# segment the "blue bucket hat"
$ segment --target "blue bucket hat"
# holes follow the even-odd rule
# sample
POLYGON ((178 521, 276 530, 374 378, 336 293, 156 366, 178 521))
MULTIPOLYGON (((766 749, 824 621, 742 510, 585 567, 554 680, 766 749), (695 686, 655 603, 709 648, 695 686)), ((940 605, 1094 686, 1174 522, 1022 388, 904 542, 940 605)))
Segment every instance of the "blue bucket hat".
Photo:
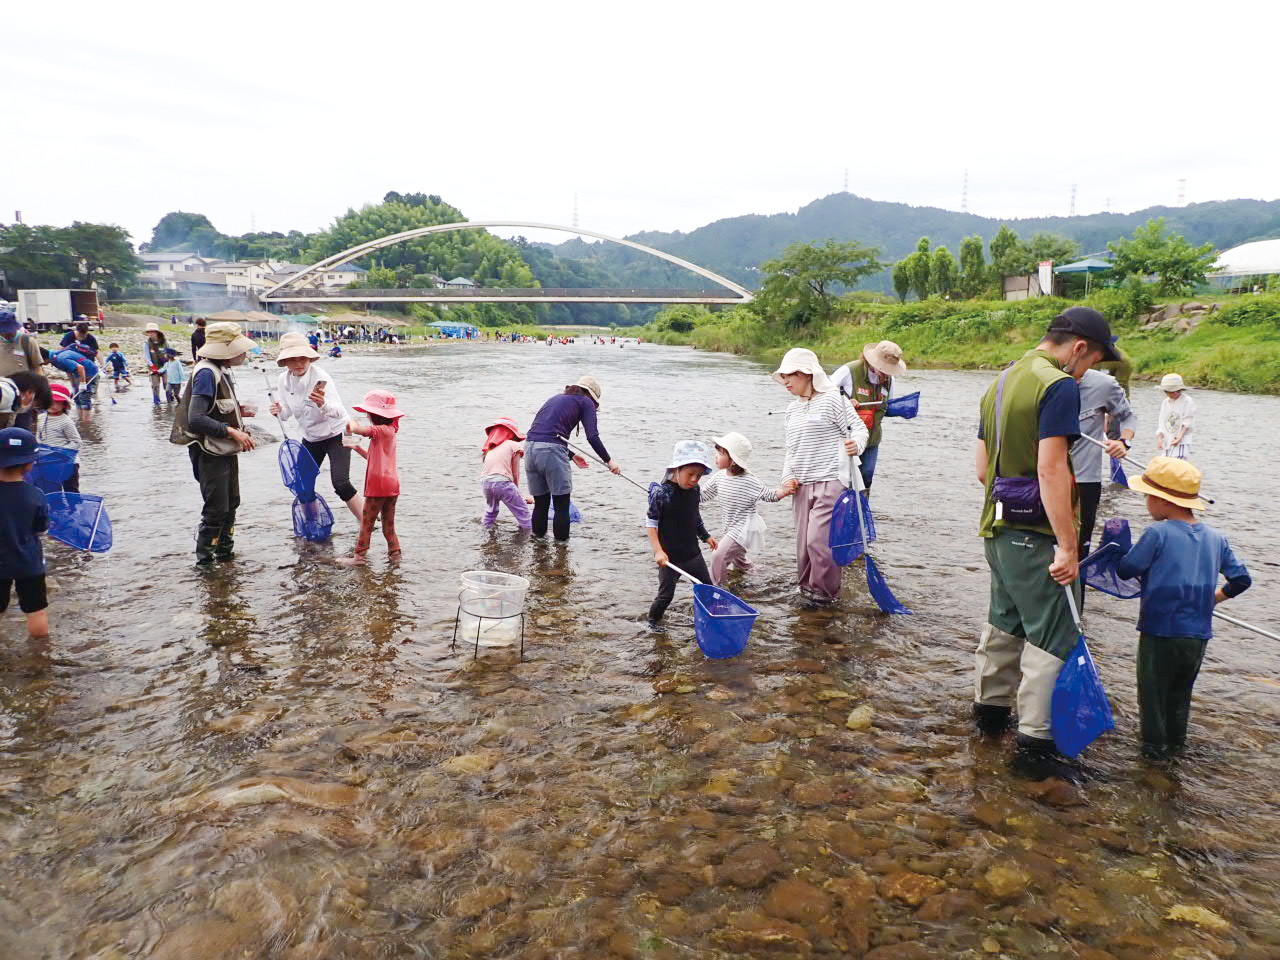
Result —
POLYGON ((671 479, 675 470, 683 466, 695 464, 702 466, 705 474, 714 471, 715 467, 711 449, 709 445, 702 441, 690 439, 678 440, 674 445, 671 461, 664 475, 664 479, 671 479))
POLYGON ((0 310, 0 334, 7 336, 11 336, 19 332, 21 326, 17 320, 15 313, 11 310, 0 310))
POLYGON ((4 469, 35 462, 38 456, 36 437, 30 432, 22 428, 11 427, 0 429, 0 469, 4 469))

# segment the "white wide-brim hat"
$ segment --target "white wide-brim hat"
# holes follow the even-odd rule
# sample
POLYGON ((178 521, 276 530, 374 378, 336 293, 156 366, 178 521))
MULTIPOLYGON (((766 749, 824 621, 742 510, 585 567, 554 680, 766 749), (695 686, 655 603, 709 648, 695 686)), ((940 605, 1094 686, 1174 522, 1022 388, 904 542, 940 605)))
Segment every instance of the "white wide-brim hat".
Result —
POLYGON ((1160 388, 1162 391, 1169 392, 1181 391, 1187 389, 1185 384, 1181 375, 1176 373, 1164 375, 1160 382, 1160 388))
POLYGON ((749 463, 753 450, 752 444, 746 437, 736 432, 731 432, 715 439, 714 443, 726 451, 732 460, 736 464, 746 472, 751 473, 749 463))
POLYGON ((815 392, 827 392, 833 388, 833 384, 823 369, 815 353, 807 348, 792 348, 786 352, 772 378, 779 383, 783 383, 782 374, 805 373, 811 376, 815 392))
POLYGON ((276 360, 278 366, 282 365, 285 360, 302 357, 311 360, 319 359, 319 354, 311 346, 306 335, 299 332, 291 332, 283 335, 280 340, 279 351, 276 360))

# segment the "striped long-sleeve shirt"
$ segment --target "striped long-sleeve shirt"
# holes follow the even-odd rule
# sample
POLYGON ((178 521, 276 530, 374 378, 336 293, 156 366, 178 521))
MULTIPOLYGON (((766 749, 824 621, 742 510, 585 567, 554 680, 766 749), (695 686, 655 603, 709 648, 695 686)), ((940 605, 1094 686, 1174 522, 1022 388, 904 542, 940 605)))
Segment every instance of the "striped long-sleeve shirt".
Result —
POLYGON ((767 488, 758 478, 751 474, 734 475, 721 470, 702 486, 702 500, 716 499, 720 504, 722 529, 721 537, 735 540, 740 544, 745 543, 747 523, 755 513, 758 501, 777 502, 779 498, 774 490, 767 488))
POLYGON ((843 445, 845 438, 853 438, 860 454, 865 448, 869 434, 866 426, 847 401, 834 389, 805 399, 797 398, 788 406, 785 417, 785 435, 786 449, 783 482, 794 478, 801 484, 838 480, 841 458, 846 456, 843 445))

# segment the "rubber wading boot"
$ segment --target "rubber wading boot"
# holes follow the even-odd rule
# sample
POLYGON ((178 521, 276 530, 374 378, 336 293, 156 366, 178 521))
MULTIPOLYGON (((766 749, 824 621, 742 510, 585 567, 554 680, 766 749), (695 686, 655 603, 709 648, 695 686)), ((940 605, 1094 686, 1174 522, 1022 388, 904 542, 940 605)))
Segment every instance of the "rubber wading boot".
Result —
POLYGON ((214 545, 214 558, 219 561, 228 561, 234 558, 234 525, 228 525, 223 527, 214 545))
POLYGON ((1012 722, 1012 708, 1008 706, 974 703, 973 708, 973 715, 978 731, 982 736, 993 737, 998 736, 1008 730, 1012 722))
POLYGON ((197 533, 196 544, 196 566, 201 567, 207 567, 213 565, 215 558, 215 549, 217 541, 214 531, 202 523, 197 533))
POLYGON ((1052 740, 1043 739, 1019 733, 1016 738, 1016 747, 1011 763, 1014 772, 1029 779, 1042 780, 1055 777, 1071 782, 1078 782, 1082 775, 1076 765, 1059 753, 1052 740))

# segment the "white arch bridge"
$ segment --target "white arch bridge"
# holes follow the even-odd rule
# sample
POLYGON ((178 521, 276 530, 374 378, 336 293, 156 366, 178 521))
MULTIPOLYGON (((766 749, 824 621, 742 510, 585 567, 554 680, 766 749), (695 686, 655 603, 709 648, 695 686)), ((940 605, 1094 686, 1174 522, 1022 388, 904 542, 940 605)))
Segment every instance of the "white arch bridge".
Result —
POLYGON ((525 221, 475 221, 422 227, 359 244, 315 263, 264 292, 259 299, 265 303, 332 301, 336 302, 543 303, 742 304, 752 301, 753 293, 733 281, 688 261, 639 243, 576 227, 525 221), (590 237, 630 247, 689 270, 719 286, 719 290, 648 289, 617 288, 571 289, 539 288, 348 289, 328 290, 304 285, 305 280, 394 244, 434 234, 491 227, 548 230, 590 237))

